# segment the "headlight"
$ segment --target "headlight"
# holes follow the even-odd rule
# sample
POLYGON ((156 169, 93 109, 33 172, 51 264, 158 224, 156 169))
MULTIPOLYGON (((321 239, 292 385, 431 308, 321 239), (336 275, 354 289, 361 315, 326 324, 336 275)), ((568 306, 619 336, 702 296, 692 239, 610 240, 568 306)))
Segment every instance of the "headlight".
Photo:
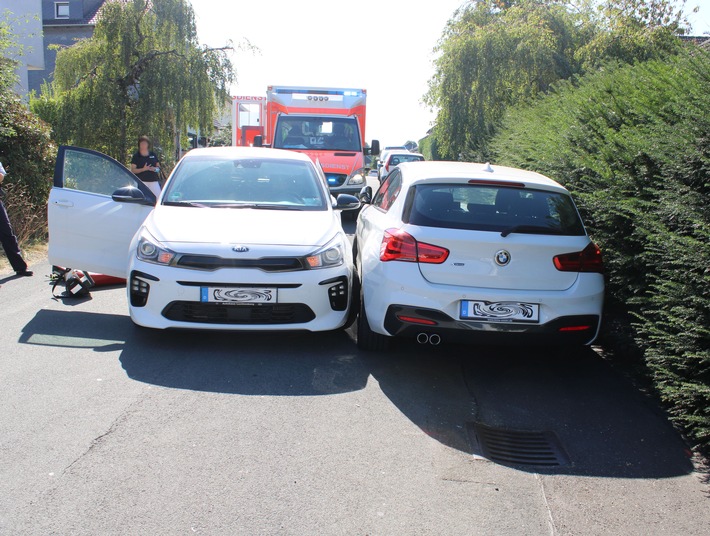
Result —
POLYGON ((306 258, 306 264, 308 268, 313 269, 332 267, 341 265, 344 261, 344 252, 342 242, 338 236, 322 248, 306 258))
POLYGON ((365 178, 366 172, 365 168, 360 168, 352 173, 349 178, 347 182, 350 185, 360 185, 365 182, 365 178))
POLYGON ((176 255, 175 253, 165 248, 146 231, 143 231, 139 240, 137 248, 137 255, 138 259, 148 262, 163 265, 168 265, 172 262, 176 255))

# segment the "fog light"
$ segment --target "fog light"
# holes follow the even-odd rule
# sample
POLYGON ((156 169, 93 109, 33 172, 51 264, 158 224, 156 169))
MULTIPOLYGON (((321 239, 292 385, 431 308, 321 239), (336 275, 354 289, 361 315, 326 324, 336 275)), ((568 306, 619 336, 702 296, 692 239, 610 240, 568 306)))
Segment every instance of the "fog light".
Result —
POLYGON ((156 280, 158 279, 141 272, 137 272, 133 271, 131 275, 129 283, 130 295, 130 302, 133 307, 142 307, 146 305, 150 290, 150 284, 144 279, 146 278, 152 280, 156 280))
POLYGON ((348 282, 346 277, 341 277, 331 281, 332 285, 328 287, 328 295, 331 308, 336 311, 345 311, 347 308, 349 299, 348 292, 348 282))

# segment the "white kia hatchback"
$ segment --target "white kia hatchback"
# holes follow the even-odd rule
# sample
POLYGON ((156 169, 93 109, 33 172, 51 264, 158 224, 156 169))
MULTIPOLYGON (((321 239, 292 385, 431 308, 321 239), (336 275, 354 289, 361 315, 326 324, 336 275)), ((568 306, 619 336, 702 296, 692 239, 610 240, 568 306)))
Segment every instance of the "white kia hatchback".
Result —
POLYGON ((82 148, 60 146, 49 203, 49 258, 52 263, 126 278, 130 317, 138 325, 153 328, 184 328, 244 330, 298 330, 321 331, 341 328, 348 323, 353 272, 350 245, 340 223, 339 211, 360 208, 356 197, 341 194, 336 202, 328 192, 324 176, 308 157, 294 152, 260 148, 213 148, 192 150, 179 162, 158 199, 125 167, 108 156, 82 148))
POLYGON ((589 344, 597 337, 602 313, 604 283, 600 250, 589 238, 569 192, 558 183, 539 174, 516 169, 479 164, 447 162, 403 163, 391 172, 375 194, 365 187, 360 198, 365 205, 359 217, 354 248, 355 262, 361 281, 361 303, 358 324, 358 345, 367 350, 384 349, 391 337, 411 337, 422 343, 438 344, 442 341, 525 342, 589 344))

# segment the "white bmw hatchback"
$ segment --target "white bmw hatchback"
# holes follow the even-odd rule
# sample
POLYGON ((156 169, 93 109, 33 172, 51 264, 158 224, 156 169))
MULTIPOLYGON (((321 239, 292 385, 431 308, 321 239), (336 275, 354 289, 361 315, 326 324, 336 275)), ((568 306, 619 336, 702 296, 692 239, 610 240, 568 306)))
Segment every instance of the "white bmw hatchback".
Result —
POLYGON ((49 262, 126 278, 130 317, 138 325, 153 328, 184 328, 244 330, 332 330, 345 326, 349 319, 353 271, 350 245, 340 223, 340 210, 357 209, 360 203, 354 196, 341 195, 335 202, 328 192, 324 176, 308 157, 291 151, 229 147, 192 150, 178 163, 157 201, 148 188, 119 163, 105 155, 81 148, 62 146, 59 152, 49 203, 49 262))
POLYGON ((356 265, 361 281, 361 304, 358 325, 358 345, 367 350, 384 349, 391 337, 411 337, 422 343, 438 344, 442 341, 526 342, 590 344, 598 334, 603 304, 604 282, 600 250, 589 238, 569 192, 558 183, 539 174, 517 169, 478 164, 446 162, 403 163, 390 174, 375 194, 365 187, 360 196, 365 205, 359 217, 354 248, 356 265))

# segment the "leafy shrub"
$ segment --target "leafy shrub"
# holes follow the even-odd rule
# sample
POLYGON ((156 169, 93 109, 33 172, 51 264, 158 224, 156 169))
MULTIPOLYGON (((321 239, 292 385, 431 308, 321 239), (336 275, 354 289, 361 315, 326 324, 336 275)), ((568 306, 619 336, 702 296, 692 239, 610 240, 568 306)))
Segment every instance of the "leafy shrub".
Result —
POLYGON ((9 213, 13 228, 21 242, 46 236, 46 205, 56 157, 56 147, 51 139, 49 126, 29 111, 17 95, 10 89, 0 90, 0 160, 8 173, 2 186, 7 194, 5 203, 9 213))
POLYGON ((567 186, 575 194, 593 237, 605 252, 608 289, 612 304, 620 305, 634 316, 637 341, 657 389, 675 421, 686 429, 690 438, 705 449, 710 449, 710 114, 710 54, 696 49, 678 56, 626 66, 609 65, 578 80, 558 83, 551 93, 526 106, 513 108, 492 144, 499 162, 532 169, 547 174, 567 186))

